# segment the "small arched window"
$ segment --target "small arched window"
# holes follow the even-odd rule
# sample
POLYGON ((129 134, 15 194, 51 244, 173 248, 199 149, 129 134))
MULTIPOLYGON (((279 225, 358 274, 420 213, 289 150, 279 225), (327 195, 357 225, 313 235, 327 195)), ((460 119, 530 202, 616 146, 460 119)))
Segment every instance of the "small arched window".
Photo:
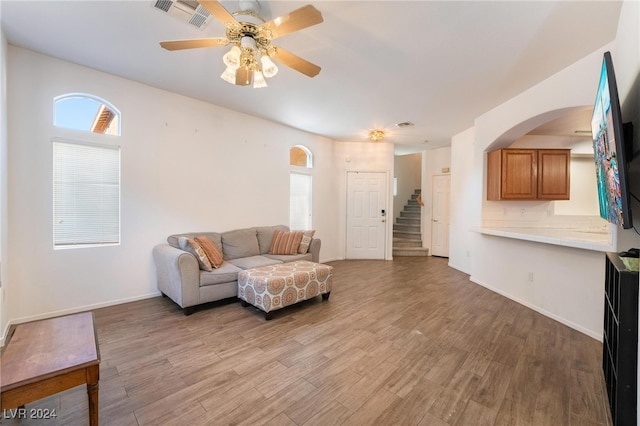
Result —
POLYGON ((54 125, 58 127, 88 132, 120 136, 120 112, 112 105, 108 102, 92 95, 76 93, 59 96, 54 99, 54 125))
POLYGON ((301 145, 296 145, 290 149, 290 165, 308 168, 312 168, 313 166, 312 155, 311 151, 307 148, 301 145))

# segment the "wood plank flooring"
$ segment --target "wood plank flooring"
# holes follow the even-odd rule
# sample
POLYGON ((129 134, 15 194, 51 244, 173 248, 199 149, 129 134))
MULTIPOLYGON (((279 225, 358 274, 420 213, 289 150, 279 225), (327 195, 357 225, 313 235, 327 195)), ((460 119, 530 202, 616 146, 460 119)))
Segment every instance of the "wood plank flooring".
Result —
MULTIPOLYGON (((601 343, 469 281, 468 276, 448 267, 446 258, 399 257, 392 261, 334 261, 334 289, 328 302, 316 299, 277 312, 268 323, 254 308, 242 308, 238 301, 214 304, 187 317, 168 299, 162 297, 95 310, 95 316, 101 353, 100 420, 102 425, 460 425, 610 425, 601 369, 601 343)), ((86 389, 79 387, 28 405, 27 409, 56 409, 56 421, 3 419, 3 425, 88 425, 86 389)))

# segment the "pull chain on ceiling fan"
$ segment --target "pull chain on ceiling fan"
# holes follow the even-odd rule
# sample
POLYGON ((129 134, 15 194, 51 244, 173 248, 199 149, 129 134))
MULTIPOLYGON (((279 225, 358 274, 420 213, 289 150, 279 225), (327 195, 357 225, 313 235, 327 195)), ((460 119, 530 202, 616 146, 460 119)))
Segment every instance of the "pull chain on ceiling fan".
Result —
POLYGON ((223 56, 223 61, 227 67, 220 77, 229 83, 242 86, 253 84, 254 88, 267 87, 266 78, 270 78, 277 74, 278 69, 271 59, 276 61, 310 77, 316 76, 320 71, 320 67, 280 47, 272 46, 271 41, 288 34, 324 22, 321 14, 313 5, 307 5, 267 22, 254 11, 248 10, 231 14, 217 0, 198 0, 198 2, 226 27, 226 37, 168 41, 159 42, 162 47, 169 51, 186 49, 232 45, 231 49, 223 56), (250 16, 257 19, 263 23, 237 21, 234 15, 250 16))

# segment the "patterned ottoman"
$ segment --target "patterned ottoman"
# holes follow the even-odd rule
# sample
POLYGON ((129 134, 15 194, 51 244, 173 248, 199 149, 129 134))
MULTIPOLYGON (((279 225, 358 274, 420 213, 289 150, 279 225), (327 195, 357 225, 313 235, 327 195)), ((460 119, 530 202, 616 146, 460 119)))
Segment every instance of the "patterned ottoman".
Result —
POLYGON ((271 318, 271 312, 307 299, 321 295, 325 301, 329 298, 332 287, 332 266, 306 261, 296 261, 244 270, 238 273, 238 296, 241 300, 242 306, 252 305, 264 311, 266 321, 271 318))

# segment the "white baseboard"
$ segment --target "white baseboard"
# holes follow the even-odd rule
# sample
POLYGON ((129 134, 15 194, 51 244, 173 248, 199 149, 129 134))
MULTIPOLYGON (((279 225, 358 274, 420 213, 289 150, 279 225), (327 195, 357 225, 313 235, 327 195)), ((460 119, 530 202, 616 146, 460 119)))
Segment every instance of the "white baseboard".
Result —
POLYGON ((469 275, 469 273, 468 271, 463 269, 463 268, 456 265, 450 261, 449 260, 448 266, 459 271, 468 275, 469 275))
POLYGON ((575 323, 528 302, 512 295, 500 289, 491 286, 471 276, 469 280, 492 291, 510 299, 539 313, 563 324, 569 327, 593 338, 601 342, 603 341, 603 334, 585 328, 575 323))
POLYGON ((105 302, 60 310, 36 315, 9 320, 0 337, 0 347, 4 347, 9 330, 11 326, 27 322, 45 319, 78 313, 115 305, 137 301, 160 296, 162 292, 153 292, 153 293, 105 302))

